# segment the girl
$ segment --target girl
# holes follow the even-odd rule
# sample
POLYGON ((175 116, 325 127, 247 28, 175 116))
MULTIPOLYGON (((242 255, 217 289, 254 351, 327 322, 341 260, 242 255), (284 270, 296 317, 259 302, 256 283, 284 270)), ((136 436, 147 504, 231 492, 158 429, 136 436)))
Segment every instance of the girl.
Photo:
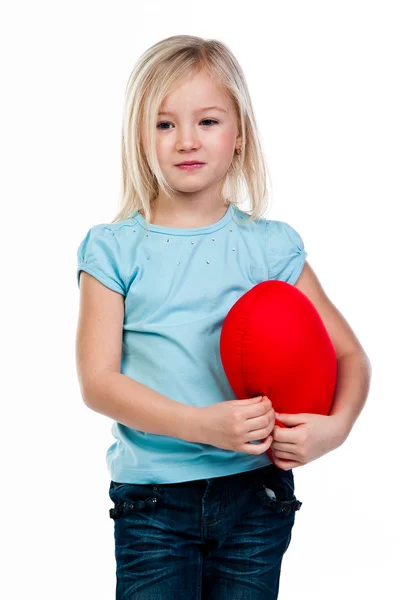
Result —
POLYGON ((290 541, 296 513, 301 505, 294 493, 293 470, 342 445, 366 401, 370 378, 370 363, 356 336, 323 291, 309 264, 301 237, 288 223, 262 218, 267 206, 267 170, 245 77, 235 57, 222 42, 181 35, 162 40, 145 52, 135 67, 128 82, 122 134, 122 208, 113 223, 96 225, 89 230, 78 248, 78 281, 81 297, 76 349, 78 376, 84 402, 90 408, 113 419, 114 442, 107 452, 115 543, 117 600, 178 599, 277 599, 282 559, 290 541), (236 399, 224 373, 219 354, 219 339, 222 323, 231 306, 249 289, 266 279, 278 279, 296 286, 309 296, 323 318, 338 355, 338 383, 330 416, 308 414, 278 415, 288 429, 275 427, 275 413, 267 397, 236 399), (251 202, 251 213, 244 212, 238 205, 243 187, 251 202), (265 451, 271 447, 275 459, 273 464, 265 451))

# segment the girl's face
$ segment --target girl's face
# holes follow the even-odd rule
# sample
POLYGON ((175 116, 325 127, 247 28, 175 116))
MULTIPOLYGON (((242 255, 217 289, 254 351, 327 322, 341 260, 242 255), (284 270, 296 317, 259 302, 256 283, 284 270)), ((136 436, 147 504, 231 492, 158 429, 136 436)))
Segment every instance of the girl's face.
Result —
POLYGON ((185 79, 181 85, 165 97, 161 105, 157 123, 156 140, 157 155, 161 169, 167 181, 176 191, 194 193, 214 189, 230 167, 236 147, 241 147, 241 139, 238 135, 237 120, 234 104, 221 87, 215 86, 206 73, 202 72, 185 79), (183 161, 200 161, 205 163, 201 168, 188 170, 175 166, 183 161))

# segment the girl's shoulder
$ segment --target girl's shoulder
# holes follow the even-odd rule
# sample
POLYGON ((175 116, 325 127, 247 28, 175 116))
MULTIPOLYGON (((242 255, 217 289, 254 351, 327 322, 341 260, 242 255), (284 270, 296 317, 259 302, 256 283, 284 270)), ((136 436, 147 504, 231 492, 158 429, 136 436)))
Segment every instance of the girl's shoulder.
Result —
POLYGON ((134 237, 131 235, 138 223, 134 217, 130 217, 120 221, 112 223, 101 223, 93 225, 86 231, 82 240, 79 246, 80 247, 89 241, 94 242, 99 242, 107 243, 108 240, 112 244, 112 239, 115 238, 119 244, 130 243, 130 244, 134 241, 134 237))
POLYGON ((265 219, 265 243, 266 253, 269 275, 269 279, 277 279, 286 281, 290 283, 295 283, 303 267, 308 255, 302 238, 300 234, 295 228, 285 221, 265 219))
POLYGON ((79 243, 77 251, 77 271, 78 287, 80 283, 80 271, 85 270, 111 289, 125 295, 127 287, 126 271, 129 266, 129 262, 135 254, 135 245, 139 240, 140 236, 132 235, 138 230, 135 219, 131 217, 115 223, 104 223, 96 224, 88 229, 79 243))
POLYGON ((265 223, 265 230, 266 236, 269 241, 275 241, 279 240, 281 242, 294 243, 301 246, 303 243, 301 236, 297 230, 292 226, 288 222, 280 220, 264 219, 265 223))
POLYGON ((106 232, 110 232, 113 234, 121 235, 120 231, 121 232, 128 230, 134 227, 138 223, 134 217, 130 217, 123 220, 117 222, 109 223, 101 223, 93 225, 89 230, 99 234, 106 234, 106 232))
POLYGON ((301 236, 295 228, 285 221, 272 219, 265 217, 261 217, 251 222, 249 213, 236 207, 235 206, 234 214, 239 225, 252 225, 246 229, 253 230, 260 230, 266 239, 268 244, 273 245, 277 243, 281 246, 285 244, 294 244, 301 247, 303 243, 301 236))

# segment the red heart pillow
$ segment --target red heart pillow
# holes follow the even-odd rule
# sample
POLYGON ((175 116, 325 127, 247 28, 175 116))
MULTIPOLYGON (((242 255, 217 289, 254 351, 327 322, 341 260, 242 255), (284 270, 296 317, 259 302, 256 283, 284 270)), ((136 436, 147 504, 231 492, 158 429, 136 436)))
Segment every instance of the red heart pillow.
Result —
MULTIPOLYGON (((222 364, 231 387, 238 399, 244 399, 265 395, 269 397, 276 412, 289 413, 313 413, 329 415, 336 384, 337 362, 335 350, 326 328, 316 308, 305 294, 291 284, 276 279, 257 284, 236 301, 226 316, 222 327, 220 341, 220 352, 222 364)), ((268 449, 268 456, 273 460, 272 452, 268 449)), ((276 425, 284 427, 276 418, 276 425)))

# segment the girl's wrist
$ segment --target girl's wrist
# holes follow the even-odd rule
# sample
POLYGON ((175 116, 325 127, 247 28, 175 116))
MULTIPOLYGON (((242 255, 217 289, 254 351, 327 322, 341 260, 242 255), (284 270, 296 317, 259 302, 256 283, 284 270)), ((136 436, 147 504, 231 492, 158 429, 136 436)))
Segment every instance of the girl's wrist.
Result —
POLYGON ((183 408, 181 412, 181 418, 178 429, 177 437, 184 440, 196 443, 201 443, 201 423, 200 414, 201 408, 189 405, 183 405, 183 408))

